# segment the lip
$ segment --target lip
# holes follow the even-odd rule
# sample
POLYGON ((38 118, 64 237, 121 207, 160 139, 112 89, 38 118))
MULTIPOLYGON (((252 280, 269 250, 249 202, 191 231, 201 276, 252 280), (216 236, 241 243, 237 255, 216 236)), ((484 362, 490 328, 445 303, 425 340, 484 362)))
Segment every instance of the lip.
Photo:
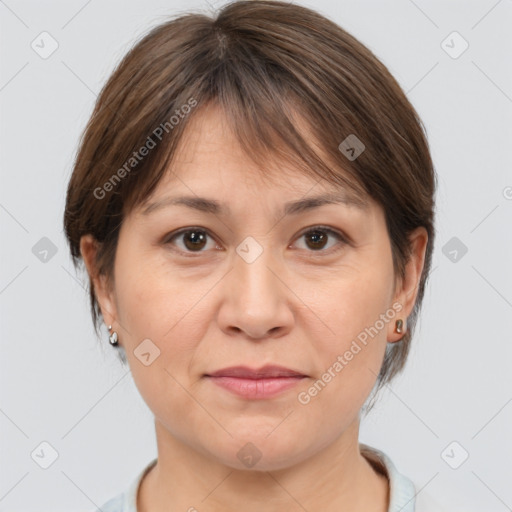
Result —
POLYGON ((236 366, 222 369, 205 375, 210 381, 228 391, 244 398, 249 399, 266 399, 274 397, 281 394, 297 385, 306 375, 291 369, 280 366, 272 365, 267 365, 258 369, 254 369, 246 366, 236 366))

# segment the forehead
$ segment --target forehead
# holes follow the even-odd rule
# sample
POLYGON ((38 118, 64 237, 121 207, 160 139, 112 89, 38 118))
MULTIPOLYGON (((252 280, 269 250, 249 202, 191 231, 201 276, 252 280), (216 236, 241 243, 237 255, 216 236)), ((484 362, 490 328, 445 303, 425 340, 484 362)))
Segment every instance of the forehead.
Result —
MULTIPOLYGON (((368 198, 319 177, 306 173, 289 159, 269 154, 265 159, 258 155, 259 165, 252 157, 244 152, 223 110, 215 104, 203 106, 190 120, 174 154, 169 167, 150 198, 142 205, 145 211, 150 204, 160 201, 172 191, 174 195, 188 196, 223 195, 222 202, 228 202, 237 194, 246 195, 252 192, 256 199, 263 194, 281 199, 307 196, 312 203, 314 197, 321 195, 326 196, 322 201, 333 202, 341 199, 347 205, 363 207, 369 204, 368 198)), ((299 129, 309 132, 307 125, 301 120, 299 129)))
POLYGON ((179 143, 172 160, 171 169, 175 176, 171 174, 168 178, 172 181, 186 174, 189 179, 216 181, 220 179, 226 180, 230 177, 238 180, 242 179, 255 182, 262 181, 278 185, 286 173, 298 181, 306 183, 314 181, 283 162, 277 163, 275 158, 267 156, 264 167, 260 167, 251 157, 244 152, 223 110, 215 104, 210 104, 198 111, 190 121, 179 143))

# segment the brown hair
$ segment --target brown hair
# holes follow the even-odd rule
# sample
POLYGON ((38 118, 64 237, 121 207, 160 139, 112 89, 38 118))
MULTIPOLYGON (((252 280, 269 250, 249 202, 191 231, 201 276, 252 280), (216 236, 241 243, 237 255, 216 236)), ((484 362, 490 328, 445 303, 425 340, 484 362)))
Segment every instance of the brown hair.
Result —
MULTIPOLYGON (((409 234, 418 226, 425 226, 429 238, 416 303, 407 321, 407 331, 400 343, 388 343, 378 382, 378 389, 400 372, 405 363, 430 268, 434 237, 434 200, 436 178, 422 122, 395 79, 371 51, 339 26, 310 9, 285 2, 260 0, 230 2, 214 18, 201 13, 190 13, 173 18, 153 29, 134 46, 117 67, 101 92, 82 138, 67 192, 64 226, 75 268, 80 263, 80 237, 91 233, 98 242, 97 269, 111 283, 119 229, 126 213, 145 202, 168 169, 178 143, 190 119, 209 103, 221 105, 243 149, 264 170, 264 160, 274 157, 285 159, 307 174, 343 187, 364 201, 368 195, 379 203, 384 211, 392 249, 395 275, 402 276, 410 254, 409 234), (366 147, 357 158, 351 158, 342 142, 355 135, 366 147), (304 138, 296 128, 298 118, 305 121, 310 133, 304 138)), ((90 299, 93 322, 98 334, 100 311, 90 279, 90 299)))

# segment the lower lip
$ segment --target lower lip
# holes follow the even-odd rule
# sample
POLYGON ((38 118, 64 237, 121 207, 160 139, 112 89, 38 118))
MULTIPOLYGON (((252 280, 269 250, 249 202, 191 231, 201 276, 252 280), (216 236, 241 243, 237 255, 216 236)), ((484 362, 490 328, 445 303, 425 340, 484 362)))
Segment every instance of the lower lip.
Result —
POLYGON ((209 379, 217 385, 233 393, 248 399, 264 399, 276 396, 296 386, 304 377, 281 377, 254 379, 229 377, 214 377, 208 376, 209 379))

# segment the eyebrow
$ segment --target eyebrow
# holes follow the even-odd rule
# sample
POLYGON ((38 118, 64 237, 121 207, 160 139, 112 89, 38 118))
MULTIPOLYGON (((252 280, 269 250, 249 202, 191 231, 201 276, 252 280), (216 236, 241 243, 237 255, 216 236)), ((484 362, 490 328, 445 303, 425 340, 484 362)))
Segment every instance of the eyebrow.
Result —
MULTIPOLYGON (((283 215, 295 215, 328 204, 342 204, 362 210, 367 209, 368 203, 361 198, 349 194, 345 192, 331 192, 308 198, 303 198, 298 200, 285 203, 284 207, 282 211, 283 215)), ((203 212, 218 215, 228 215, 230 211, 228 206, 222 204, 216 200, 197 196, 181 196, 179 197, 165 197, 160 200, 148 204, 142 211, 142 215, 148 215, 153 212, 170 206, 181 205, 203 212)))

